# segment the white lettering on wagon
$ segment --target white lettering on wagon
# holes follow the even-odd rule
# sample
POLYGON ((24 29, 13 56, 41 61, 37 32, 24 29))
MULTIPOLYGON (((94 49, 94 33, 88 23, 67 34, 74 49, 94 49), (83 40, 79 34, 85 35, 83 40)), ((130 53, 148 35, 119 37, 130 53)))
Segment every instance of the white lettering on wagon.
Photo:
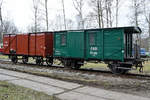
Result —
POLYGON ((91 47, 90 50, 90 55, 95 56, 99 55, 98 54, 98 48, 96 47, 91 47))
POLYGON ((8 42, 6 40, 4 43, 5 48, 6 47, 8 46, 8 42))

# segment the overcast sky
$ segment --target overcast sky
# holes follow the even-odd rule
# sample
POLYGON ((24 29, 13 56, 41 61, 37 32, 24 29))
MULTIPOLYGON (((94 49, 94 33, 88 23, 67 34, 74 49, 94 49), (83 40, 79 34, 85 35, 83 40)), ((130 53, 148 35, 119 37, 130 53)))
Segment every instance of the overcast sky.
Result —
MULTIPOLYGON (((16 26, 20 29, 23 30, 25 30, 28 25, 32 23, 32 17, 33 19, 32 10, 32 0, 2 0, 4 1, 3 4, 3 12, 2 12, 4 17, 8 18, 14 21, 16 26)), ((48 14, 49 12, 49 17, 51 20, 54 19, 54 18, 57 13, 61 13, 62 6, 61 5, 61 0, 48 0, 48 7, 49 9, 48 14)), ((127 16, 128 16, 127 14, 129 11, 129 2, 128 0, 124 0, 122 3, 123 5, 120 9, 120 15, 119 26, 128 26, 129 24, 129 22, 127 16)), ((67 18, 71 18, 75 19, 75 16, 77 13, 73 6, 72 1, 73 0, 64 0, 65 4, 66 16, 67 18)), ((89 12, 90 8, 87 3, 84 7, 84 11, 85 15, 89 12)))

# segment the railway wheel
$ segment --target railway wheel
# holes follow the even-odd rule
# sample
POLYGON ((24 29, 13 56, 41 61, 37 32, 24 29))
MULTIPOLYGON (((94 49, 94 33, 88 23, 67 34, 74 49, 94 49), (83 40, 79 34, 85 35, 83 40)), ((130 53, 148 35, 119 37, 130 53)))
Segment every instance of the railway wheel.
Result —
POLYGON ((78 61, 73 61, 71 64, 71 68, 74 69, 78 69, 82 66, 79 64, 78 65, 78 61))
POLYGON ((28 61, 28 57, 27 56, 24 56, 22 57, 22 61, 25 65, 28 61))
POLYGON ((46 62, 48 66, 52 66, 53 62, 53 58, 46 58, 46 62))
POLYGON ((39 65, 43 65, 43 58, 41 57, 37 57, 36 60, 36 64, 39 65))
POLYGON ((18 60, 17 56, 11 56, 11 60, 15 65, 18 61, 18 60))
POLYGON ((74 66, 72 66, 72 69, 80 69, 81 65, 77 64, 74 66))
POLYGON ((62 62, 64 66, 64 67, 69 68, 71 68, 71 60, 62 60, 62 62))
POLYGON ((108 68, 110 69, 112 73, 117 74, 124 74, 128 72, 130 70, 126 69, 117 68, 121 66, 117 64, 108 64, 108 68))

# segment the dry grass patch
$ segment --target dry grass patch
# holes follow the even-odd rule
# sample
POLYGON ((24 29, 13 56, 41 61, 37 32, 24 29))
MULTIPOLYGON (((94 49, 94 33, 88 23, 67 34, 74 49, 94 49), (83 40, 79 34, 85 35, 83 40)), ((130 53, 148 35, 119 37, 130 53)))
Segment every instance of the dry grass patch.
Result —
POLYGON ((0 55, 0 59, 8 59, 8 56, 2 55, 0 55))
POLYGON ((106 69, 107 68, 107 64, 103 63, 93 63, 87 62, 89 63, 83 64, 85 65, 81 67, 84 68, 101 68, 106 69))
POLYGON ((149 73, 150 73, 150 61, 146 61, 143 65, 144 65, 144 72, 149 73))
POLYGON ((50 96, 41 92, 38 92, 33 90, 18 86, 8 83, 4 81, 0 81, 0 100, 59 100, 59 99, 53 96, 50 96))

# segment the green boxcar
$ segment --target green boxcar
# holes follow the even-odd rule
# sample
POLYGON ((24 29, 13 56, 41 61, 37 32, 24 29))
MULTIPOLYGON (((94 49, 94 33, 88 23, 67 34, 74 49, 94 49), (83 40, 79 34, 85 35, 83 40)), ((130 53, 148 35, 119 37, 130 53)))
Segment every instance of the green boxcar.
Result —
POLYGON ((122 51, 124 49, 123 44, 123 29, 99 29, 97 30, 92 30, 78 31, 74 31, 56 32, 54 35, 54 50, 54 56, 56 57, 71 58, 84 59, 88 60, 92 59, 105 60, 123 60, 123 55, 124 55, 122 51))
POLYGON ((133 34, 137 35, 141 33, 141 32, 140 28, 136 27, 121 27, 119 28, 111 28, 95 29, 83 30, 65 31, 55 32, 54 35, 54 55, 53 53, 54 58, 59 58, 65 66, 78 68, 85 63, 83 62, 86 61, 94 60, 99 61, 103 61, 108 64, 108 66, 111 70, 112 72, 117 73, 124 73, 131 69, 132 66, 135 65, 134 66, 142 68, 142 63, 140 59, 139 52, 139 46, 138 41, 140 40, 136 40, 136 42, 133 42, 135 37, 134 38, 133 34))

